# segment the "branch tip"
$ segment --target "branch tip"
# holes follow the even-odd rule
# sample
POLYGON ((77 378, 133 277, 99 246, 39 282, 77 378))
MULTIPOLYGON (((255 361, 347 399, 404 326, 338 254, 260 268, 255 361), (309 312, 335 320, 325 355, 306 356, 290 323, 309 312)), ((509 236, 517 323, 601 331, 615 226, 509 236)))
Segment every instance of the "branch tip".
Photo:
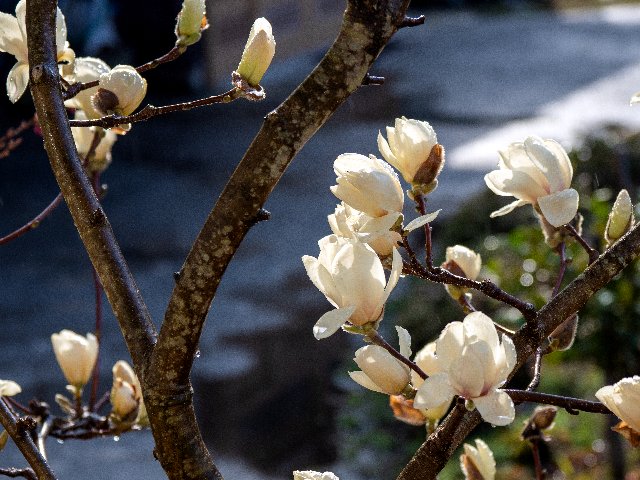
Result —
POLYGON ((364 78, 361 85, 364 86, 376 86, 383 85, 385 81, 385 77, 379 76, 374 76, 367 73, 364 78))
POLYGON ((413 17, 405 16, 404 18, 399 25, 398 28, 414 27, 416 26, 423 25, 425 22, 425 15, 421 15, 417 17, 413 17))

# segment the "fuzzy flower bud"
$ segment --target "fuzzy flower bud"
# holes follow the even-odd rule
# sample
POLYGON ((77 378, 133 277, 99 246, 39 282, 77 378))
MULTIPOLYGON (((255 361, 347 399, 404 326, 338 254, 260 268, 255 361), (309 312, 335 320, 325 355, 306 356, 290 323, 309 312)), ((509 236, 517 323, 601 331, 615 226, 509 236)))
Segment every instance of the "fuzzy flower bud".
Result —
POLYGON ((276 42, 272 33, 272 28, 270 23, 264 18, 257 18, 252 27, 239 64, 236 71, 239 76, 252 87, 259 87, 260 82, 271 62, 275 53, 276 42))
MULTIPOLYGON (((403 392, 411 381, 411 375, 409 367, 394 357, 383 347, 376 345, 368 345, 356 350, 354 361, 362 371, 349 372, 350 377, 357 383, 364 387, 377 392, 389 395, 397 395, 403 392)), ((400 343, 400 353, 407 358, 410 356, 410 337, 407 331, 401 327, 397 327, 400 343)))
POLYGON ((415 186, 421 186, 421 193, 427 193, 433 190, 437 184, 437 178, 444 165, 444 148, 437 141, 436 133, 429 123, 403 117, 395 119, 395 127, 386 127, 388 141, 379 132, 377 140, 379 149, 383 157, 400 172, 405 180, 415 186))
POLYGON ((623 236, 633 225, 635 222, 632 203, 627 189, 623 189, 619 193, 610 212, 605 230, 605 239, 610 246, 613 243, 623 236))
POLYGON ((98 342, 96 338, 93 334, 89 333, 84 337, 69 330, 62 330, 61 332, 52 334, 51 339, 55 355, 58 363, 65 377, 70 385, 75 387, 76 391, 80 391, 90 378, 94 368, 98 353, 98 342))
POLYGON ((100 75, 98 91, 92 98, 94 108, 99 112, 104 115, 115 113, 115 114, 125 116, 131 114, 140 104, 146 95, 147 83, 145 79, 139 74, 135 68, 127 65, 118 65, 109 72, 100 75))
POLYGON ((206 16, 206 9, 205 0, 184 0, 180 13, 178 14, 175 32, 177 38, 176 47, 187 47, 199 41, 201 37, 201 32, 208 27, 206 16))
MULTIPOLYGON (((98 58, 88 57, 80 57, 75 60, 75 81, 85 83, 99 80, 101 75, 109 73, 111 69, 104 61, 98 58)), ((102 116, 93 106, 92 97, 98 92, 98 86, 80 91, 76 96, 65 101, 65 106, 69 108, 80 109, 84 112, 86 119, 96 119, 102 116)), ((77 111, 75 119, 79 119, 77 111)))
POLYGON ((486 443, 480 439, 475 439, 476 447, 466 443, 464 445, 464 453, 460 458, 461 468, 465 476, 465 480, 494 480, 496 473, 496 463, 492 452, 486 443))

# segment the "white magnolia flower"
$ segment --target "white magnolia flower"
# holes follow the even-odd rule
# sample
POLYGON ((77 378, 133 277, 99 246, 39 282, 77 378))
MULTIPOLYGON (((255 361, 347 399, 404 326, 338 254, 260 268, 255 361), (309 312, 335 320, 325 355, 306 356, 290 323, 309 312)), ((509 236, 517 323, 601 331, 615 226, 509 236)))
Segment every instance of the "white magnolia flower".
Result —
POLYGON ((314 336, 318 339, 326 338, 334 333, 347 321, 353 325, 360 326, 379 321, 382 315, 385 302, 398 281, 403 265, 402 259, 397 249, 393 251, 392 271, 387 282, 381 261, 373 249, 366 244, 330 234, 319 241, 320 253, 318 258, 304 255, 302 259, 308 275, 316 287, 325 295, 327 299, 337 309, 326 313, 318 321, 314 327, 314 336))
POLYGON ((328 215, 328 222, 334 234, 342 237, 356 239, 371 246, 379 255, 384 256, 390 255, 397 244, 402 239, 401 235, 397 232, 389 230, 396 224, 400 214, 396 212, 390 213, 381 217, 372 217, 363 212, 354 209, 343 202, 337 205, 334 214, 328 215))
POLYGON ((175 32, 177 39, 176 46, 181 47, 186 47, 199 41, 202 30, 208 27, 206 23, 206 9, 205 0, 184 0, 181 11, 178 14, 175 32))
MULTIPOLYGON (((92 156, 88 159, 87 168, 90 172, 102 172, 108 167, 112 160, 111 151, 114 144, 117 139, 117 135, 111 130, 106 130, 100 127, 71 127, 73 137, 79 155, 83 160, 89 152, 96 133, 101 136, 100 142, 94 151, 92 156)), ((86 120, 87 118, 83 110, 78 110, 75 114, 75 120, 86 120)))
POLYGON ((363 155, 351 153, 346 153, 337 157, 334 163, 334 171, 337 177, 337 185, 330 187, 331 191, 334 195, 354 209, 363 212, 372 217, 382 217, 388 214, 402 212, 404 201, 404 194, 397 175, 387 163, 373 156, 367 157, 363 155))
POLYGON ((388 142, 379 131, 377 139, 379 150, 385 160, 397 169, 408 183, 417 184, 429 184, 437 177, 444 165, 444 151, 437 141, 436 133, 429 123, 403 117, 395 119, 395 127, 386 127, 388 142))
POLYGON ((531 136, 521 143, 512 143, 507 150, 500 152, 499 170, 495 170, 485 175, 485 183, 495 194, 503 196, 513 196, 519 199, 492 213, 490 217, 505 215, 520 206, 531 204, 538 209, 547 221, 556 228, 570 222, 577 213, 579 196, 577 191, 570 188, 573 174, 572 165, 565 151, 560 144, 553 140, 544 140, 538 137, 531 136))
POLYGON ((610 212, 605 230, 605 239, 610 244, 622 237, 633 225, 635 221, 631 199, 627 190, 623 189, 619 193, 610 212))
MULTIPOLYGON (((436 348, 436 342, 430 342, 417 352, 414 358, 414 363, 424 372, 429 376, 435 375, 440 372, 440 366, 435 354, 436 348)), ((441 404, 431 408, 420 410, 425 417, 431 420, 436 421, 443 417, 448 410, 451 403, 451 399, 445 401, 441 404)), ((425 381, 417 372, 411 370, 411 382, 414 388, 419 389, 425 381)))
POLYGON ((118 65, 106 73, 100 74, 98 92, 92 97, 93 105, 97 111, 104 115, 112 113, 125 116, 131 114, 140 104, 146 95, 147 83, 145 79, 138 73, 136 69, 128 65, 118 65))
MULTIPOLYGON (((75 81, 85 83, 91 82, 99 79, 101 75, 110 73, 111 69, 104 61, 98 58, 90 57, 81 57, 76 59, 75 64, 75 81)), ((85 114, 87 119, 96 119, 102 116, 94 107, 92 100, 93 95, 95 95, 99 87, 98 86, 80 91, 75 97, 65 101, 65 106, 69 108, 81 109, 85 114)))
POLYGON ((337 476, 331 472, 304 471, 293 471, 293 480, 340 480, 337 476))
MULTIPOLYGON (((16 17, 0 11, 0 52, 6 52, 14 56, 18 60, 9 73, 6 85, 10 101, 14 103, 22 96, 29 82, 28 53, 26 26, 26 0, 20 0, 16 7, 16 17)), ((56 36, 57 58, 58 62, 73 62, 75 55, 68 45, 67 40, 67 30, 64 16, 58 7, 56 19, 56 36)))
POLYGON ((93 334, 89 333, 84 337, 66 329, 58 333, 52 334, 51 339, 55 355, 58 362, 68 383, 80 390, 89 380, 93 371, 97 357, 98 351, 98 342, 96 338, 93 334))
POLYGON ((464 445, 464 453, 460 458, 461 468, 467 480, 494 480, 496 473, 496 464, 493 453, 485 442, 480 439, 475 439, 476 447, 466 443, 464 445), (480 474, 481 479, 477 478, 480 474))
POLYGON ((110 401, 112 405, 112 411, 120 420, 134 420, 137 416, 142 401, 141 388, 139 381, 133 370, 126 361, 120 360, 112 367, 113 381, 110 397, 110 401))
POLYGON ((414 402, 415 408, 433 408, 451 399, 456 395, 472 401, 484 420, 494 425, 506 425, 513 421, 515 414, 514 404, 509 395, 499 389, 505 382, 516 363, 517 357, 514 345, 510 338, 503 335, 501 343, 492 320, 482 312, 475 312, 466 316, 463 322, 453 322, 447 325, 436 342, 436 356, 439 372, 427 378, 418 390, 414 402))
MULTIPOLYGON (((383 347, 376 345, 368 345, 356 350, 354 361, 362 371, 349 372, 350 377, 357 383, 368 389, 389 395, 397 395, 402 393, 411 382, 411 375, 409 367, 394 357, 383 347)), ((411 357, 410 334, 402 327, 396 326, 399 338, 400 354, 406 358, 411 357)))
POLYGON ((20 386, 16 382, 9 380, 0 380, 0 396, 13 396, 20 393, 22 391, 20 386))
POLYGON ((257 18, 252 27, 239 64, 237 68, 236 73, 250 85, 253 87, 258 87, 275 54, 276 43, 272 31, 271 24, 264 18, 257 18))
POLYGON ((640 376, 633 376, 621 380, 613 385, 603 387, 596 392, 595 396, 614 414, 636 432, 640 434, 640 376))

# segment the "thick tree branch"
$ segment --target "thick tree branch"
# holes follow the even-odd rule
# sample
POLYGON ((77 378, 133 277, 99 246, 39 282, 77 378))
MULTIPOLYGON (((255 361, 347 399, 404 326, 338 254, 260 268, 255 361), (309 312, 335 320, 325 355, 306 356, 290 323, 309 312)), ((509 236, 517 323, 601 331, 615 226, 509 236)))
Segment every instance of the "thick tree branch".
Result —
MULTIPOLYGON (((56 477, 45 459, 39 451, 27 427, 29 422, 25 421, 17 420, 1 396, 0 396, 0 423, 8 433, 37 476, 38 480, 56 480, 56 477)), ((35 421, 30 419, 34 427, 35 427, 35 421)))
MULTIPOLYGON (((529 358, 553 331, 557 327, 570 316, 579 311, 595 293, 606 285, 621 271, 640 254, 640 223, 629 232, 596 260, 581 274, 539 311, 535 321, 527 323, 512 337, 518 354, 518 361, 510 377, 527 362, 529 358)), ((453 434, 445 440, 430 437, 425 441, 408 464, 400 474, 397 480, 420 480, 435 479, 437 474, 445 465, 455 450, 481 421, 480 416, 475 411, 466 414, 463 419, 447 417, 441 427, 453 434)))
POLYGON ((189 375, 207 313, 223 274, 245 235, 260 218, 260 211, 274 187, 295 155, 336 110, 361 84, 372 64, 403 20, 409 0, 353 0, 348 2, 341 30, 335 42, 317 67, 286 101, 266 117, 264 124, 238 166, 207 219, 179 273, 148 372, 153 375, 144 396, 155 432, 164 432, 161 439, 156 436, 158 458, 172 478, 204 478, 185 469, 184 465, 194 466, 193 461, 201 452, 194 441, 194 429, 183 428, 184 418, 190 418, 190 403, 184 403, 190 390, 189 375), (170 409, 155 403, 156 398, 171 398, 175 395, 176 400, 170 409), (177 457, 171 451, 175 444, 189 445, 177 457))
POLYGON ((62 98, 56 61, 55 34, 56 0, 27 0, 27 26, 30 69, 30 87, 42 129, 44 142, 54 174, 84 245, 105 289, 106 294, 121 328, 137 372, 142 375, 144 365, 154 343, 155 330, 146 307, 115 239, 112 229, 88 178, 76 150, 62 98))

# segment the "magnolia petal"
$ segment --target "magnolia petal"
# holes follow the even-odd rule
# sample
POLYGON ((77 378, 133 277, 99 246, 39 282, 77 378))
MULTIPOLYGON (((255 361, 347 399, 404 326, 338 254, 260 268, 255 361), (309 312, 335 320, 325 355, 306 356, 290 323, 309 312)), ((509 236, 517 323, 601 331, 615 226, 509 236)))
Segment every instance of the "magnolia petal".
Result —
POLYGON ((0 52, 5 52, 15 56, 17 60, 26 62, 27 58, 27 46, 23 39, 16 17, 6 13, 0 12, 0 52))
POLYGON ((444 370, 448 369, 452 362, 461 355, 465 339, 464 334, 463 322, 451 322, 445 327, 436 343, 436 354, 439 363, 444 370))
POLYGON ((637 104, 635 103, 640 103, 640 92, 636 92, 632 97, 630 100, 630 105, 637 104))
POLYGON ((11 102, 14 103, 23 95, 28 85, 29 79, 29 71, 28 64, 19 62, 18 61, 10 71, 7 80, 6 86, 7 90, 7 94, 11 102))
POLYGON ((401 274, 403 266, 403 262, 402 257, 398 250, 394 247, 393 252, 392 269, 381 299, 381 303, 383 306, 386 302, 391 292, 397 284, 401 274))
POLYGON ((568 223, 575 217, 578 209, 579 195, 576 190, 570 188, 553 194, 538 198, 538 204, 542 213, 547 221, 555 227, 559 227, 568 223))
POLYGON ((362 386, 370 390, 380 393, 386 394, 386 392, 381 389, 362 371, 351 371, 353 372, 348 372, 349 376, 357 383, 362 386))
POLYGON ((370 233, 387 232, 398 220, 398 219, 402 214, 398 212, 392 212, 388 214, 381 217, 374 217, 369 219, 363 224, 359 230, 359 233, 370 233))
POLYGON ((517 362, 517 352, 514 344, 511 338, 504 334, 502 336, 502 346, 504 350, 505 358, 505 366, 506 370, 505 374, 508 375, 512 371, 515 366, 517 362))
POLYGON ((400 354, 408 359, 412 355, 411 346, 411 337, 408 331, 402 327, 396 325, 396 330, 398 334, 400 354))
POLYGON ((447 402, 450 402, 454 395, 455 394, 449 382, 448 375, 443 373, 441 373, 428 377, 419 388, 414 399, 414 408, 420 409, 427 408, 425 409, 436 408, 447 402))
POLYGON ((17 21, 22 37, 26 43, 27 36, 26 25, 26 0, 20 0, 16 6, 16 9, 15 9, 17 21))
POLYGON ((461 355, 455 358, 450 365, 448 370, 449 382, 456 393, 467 398, 472 398, 481 395, 483 390, 484 384, 487 374, 493 367, 493 362, 492 353, 488 345, 484 342, 477 342, 466 347, 461 355))
POLYGON ((478 411, 484 420, 489 423, 496 426, 503 426, 512 423, 515 417, 515 406, 510 396, 505 392, 498 390, 494 390, 486 395, 472 399, 478 411))
POLYGON ((0 380, 0 396, 12 396, 17 394, 22 391, 20 386, 16 382, 9 380, 0 380))
POLYGON ((466 316, 463 323, 465 328, 465 335, 469 337, 475 336, 476 338, 487 342, 491 349, 497 349, 499 345, 499 340, 497 332, 492 319, 482 312, 472 312, 466 316))
POLYGON ((502 196, 513 196, 520 200, 524 200, 530 203, 534 203, 537 198, 548 194, 548 191, 541 185, 530 175, 520 170, 494 170, 485 175, 485 182, 490 189, 495 193, 502 196))
POLYGON ((64 51, 67 46, 67 29, 66 25, 65 18, 60 8, 57 8, 56 21, 56 45, 57 53, 59 54, 64 51))
POLYGON ((555 156, 553 151, 548 148, 543 139, 535 136, 532 136, 525 139, 524 144, 525 150, 533 162, 540 170, 544 175, 550 187, 550 192, 557 192, 569 187, 564 182, 564 176, 560 164, 559 159, 555 156))
POLYGON ((324 339, 332 335, 341 328, 342 325, 348 320, 355 310, 355 307, 346 307, 332 310, 324 314, 316 323, 313 328, 314 337, 318 340, 324 339))
POLYGON ((435 212, 423 215, 411 221, 404 229, 405 232, 409 232, 416 229, 421 227, 426 224, 431 222, 436 219, 441 210, 441 208, 435 212))
POLYGON ((570 160, 565 150, 557 141, 550 139, 545 139, 544 143, 546 147, 555 157, 562 176, 561 178, 563 187, 561 189, 565 189, 570 187, 573 175, 573 168, 570 160))
POLYGON ((385 160, 392 165, 396 167, 397 160, 390 147, 387 141, 386 141, 379 130, 377 139, 377 143, 379 151, 385 160))
POLYGON ((494 218, 496 217, 505 215, 513 211, 514 209, 528 204, 529 202, 522 200, 517 200, 495 211, 490 214, 490 218, 494 218))
POLYGON ((301 258, 307 273, 307 274, 313 283, 326 297, 334 306, 341 306, 337 304, 342 299, 332 277, 325 267, 319 260, 311 256, 306 255, 301 258))

